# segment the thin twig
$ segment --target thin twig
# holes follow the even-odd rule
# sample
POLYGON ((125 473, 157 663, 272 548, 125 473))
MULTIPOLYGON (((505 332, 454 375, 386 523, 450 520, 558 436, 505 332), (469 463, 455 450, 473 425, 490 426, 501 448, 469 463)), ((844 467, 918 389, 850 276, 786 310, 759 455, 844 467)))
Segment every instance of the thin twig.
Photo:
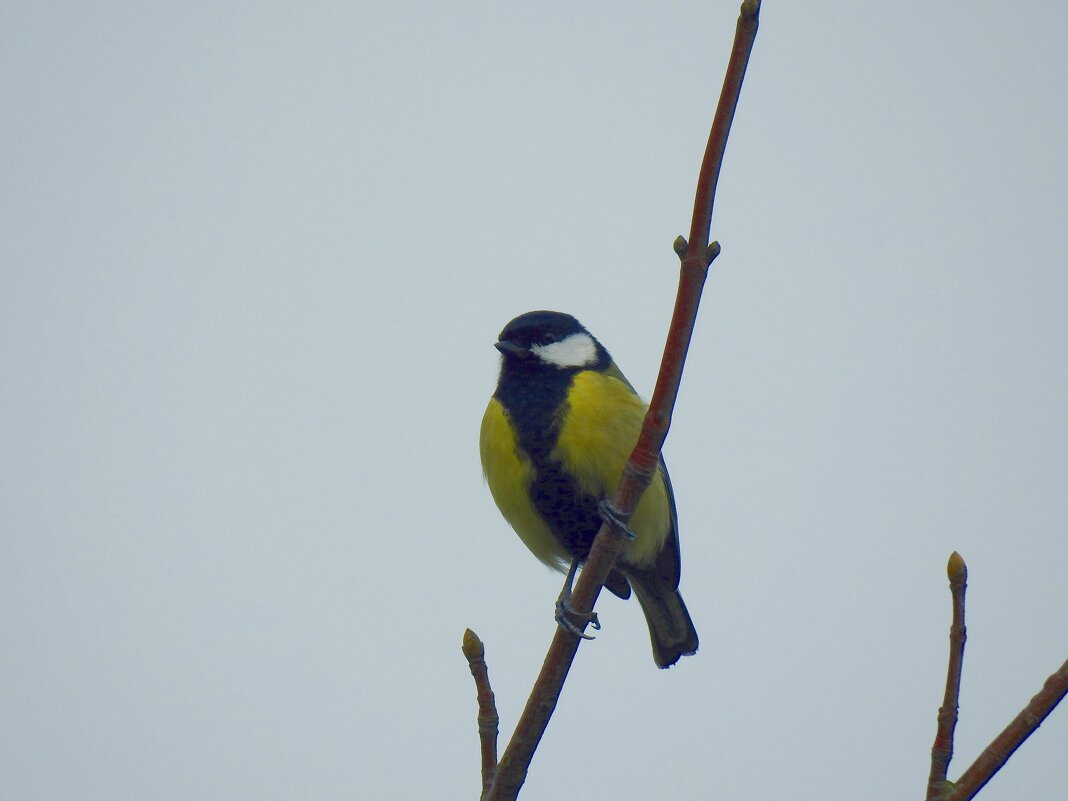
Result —
POLYGON ((948 797, 948 801, 970 801, 979 791, 1007 761, 1015 751, 1041 724, 1068 692, 1068 660, 1059 669, 1047 679, 1042 689, 1001 733, 994 740, 965 772, 955 784, 953 790, 948 797))
POLYGON ((499 719, 488 675, 488 667, 484 658, 485 649, 483 643, 471 629, 466 629, 463 637, 462 650, 468 661, 470 670, 475 682, 478 707, 478 715, 477 719, 481 750, 482 778, 483 789, 481 797, 485 798, 492 784, 497 769, 497 740, 499 719))
MULTIPOLYGON (((681 255, 680 283, 661 368, 639 439, 612 501, 623 520, 629 518, 656 470, 662 446, 667 433, 708 267, 718 253, 718 245, 707 246, 714 194, 729 130, 758 25, 759 0, 743 0, 734 45, 700 173, 689 244, 681 255)), ((531 694, 498 767, 488 798, 497 801, 514 801, 524 781, 534 753, 546 728, 578 648, 580 638, 558 626, 531 694)), ((572 596, 572 607, 579 612, 591 611, 622 546, 623 539, 611 526, 603 525, 593 544, 572 596)))
POLYGON ((947 569, 952 599, 952 622, 950 630, 950 647, 944 700, 938 714, 937 731, 931 753, 931 766, 926 799, 932 801, 944 798, 953 787, 946 783, 948 768, 953 755, 954 734, 958 716, 960 686, 966 637, 965 616, 965 595, 967 584, 967 567, 961 556, 955 550, 949 558, 947 569))

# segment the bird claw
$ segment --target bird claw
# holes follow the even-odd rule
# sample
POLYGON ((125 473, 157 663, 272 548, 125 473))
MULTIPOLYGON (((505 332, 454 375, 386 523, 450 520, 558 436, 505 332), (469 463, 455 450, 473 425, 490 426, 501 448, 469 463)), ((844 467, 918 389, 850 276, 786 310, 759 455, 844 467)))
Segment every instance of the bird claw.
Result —
POLYGON ((581 628, 571 618, 576 618, 583 621, 596 630, 600 630, 601 626, 596 612, 581 613, 576 610, 566 600, 562 598, 557 601, 554 616, 557 623, 561 628, 584 639, 591 640, 596 637, 584 633, 584 624, 581 628))
POLYGON ((597 510, 603 521, 607 523, 615 529, 625 540, 630 541, 636 540, 636 536, 613 503, 609 499, 604 499, 598 505, 597 510))

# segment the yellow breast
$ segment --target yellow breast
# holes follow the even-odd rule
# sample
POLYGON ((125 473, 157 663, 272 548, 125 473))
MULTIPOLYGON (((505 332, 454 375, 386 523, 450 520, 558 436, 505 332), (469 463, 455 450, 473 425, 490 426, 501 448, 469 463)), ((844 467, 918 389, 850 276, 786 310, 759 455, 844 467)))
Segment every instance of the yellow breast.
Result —
MULTIPOLYGON (((596 497, 608 498, 615 489, 640 431, 647 406, 624 381, 606 373, 587 371, 577 374, 568 395, 568 406, 553 455, 574 478, 580 490, 596 497)), ((528 548, 539 560, 556 569, 565 570, 572 557, 552 533, 530 500, 529 490, 535 471, 528 457, 520 448, 503 406, 494 398, 488 404, 481 426, 480 449, 483 468, 491 493, 502 514, 528 548)), ((658 472, 629 523, 637 539, 625 545, 621 557, 623 561, 640 566, 651 565, 674 524, 671 506, 662 473, 658 472)))
MULTIPOLYGON (((625 382, 605 373, 586 371, 577 374, 568 395, 569 403, 553 455, 561 461, 566 471, 574 477, 580 489, 597 497, 608 498, 614 491, 639 435, 647 407, 625 382)), ((625 545, 621 556, 624 561, 640 566, 651 565, 673 526, 670 504, 662 473, 658 471, 629 523, 638 539, 625 545)))
POLYGON ((529 489, 533 476, 533 468, 527 456, 520 449, 504 408, 496 398, 491 398, 482 421, 480 436, 480 451, 483 470, 491 493, 502 514, 528 548, 539 560, 556 569, 565 570, 572 559, 539 515, 530 499, 529 489))

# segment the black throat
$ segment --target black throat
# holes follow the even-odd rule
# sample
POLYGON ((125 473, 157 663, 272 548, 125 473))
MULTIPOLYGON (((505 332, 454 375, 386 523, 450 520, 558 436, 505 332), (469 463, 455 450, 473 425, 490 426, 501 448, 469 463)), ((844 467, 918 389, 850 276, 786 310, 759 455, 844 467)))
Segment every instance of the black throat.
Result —
POLYGON ((504 407, 516 431, 520 446, 536 465, 547 460, 555 445, 566 404, 566 397, 577 371, 557 368, 532 360, 505 359, 495 396, 504 407))

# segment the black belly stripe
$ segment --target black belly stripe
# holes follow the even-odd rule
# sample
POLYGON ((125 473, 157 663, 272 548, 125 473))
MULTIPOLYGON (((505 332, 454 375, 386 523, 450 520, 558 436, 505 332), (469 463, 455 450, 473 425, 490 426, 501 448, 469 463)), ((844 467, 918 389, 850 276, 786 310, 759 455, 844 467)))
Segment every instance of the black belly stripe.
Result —
POLYGON ((536 475, 530 489, 531 499, 539 513, 548 524, 557 538, 572 556, 583 560, 587 558, 594 539, 602 523, 596 509, 599 499, 579 492, 574 480, 563 472, 559 462, 555 461, 535 463, 536 475))

